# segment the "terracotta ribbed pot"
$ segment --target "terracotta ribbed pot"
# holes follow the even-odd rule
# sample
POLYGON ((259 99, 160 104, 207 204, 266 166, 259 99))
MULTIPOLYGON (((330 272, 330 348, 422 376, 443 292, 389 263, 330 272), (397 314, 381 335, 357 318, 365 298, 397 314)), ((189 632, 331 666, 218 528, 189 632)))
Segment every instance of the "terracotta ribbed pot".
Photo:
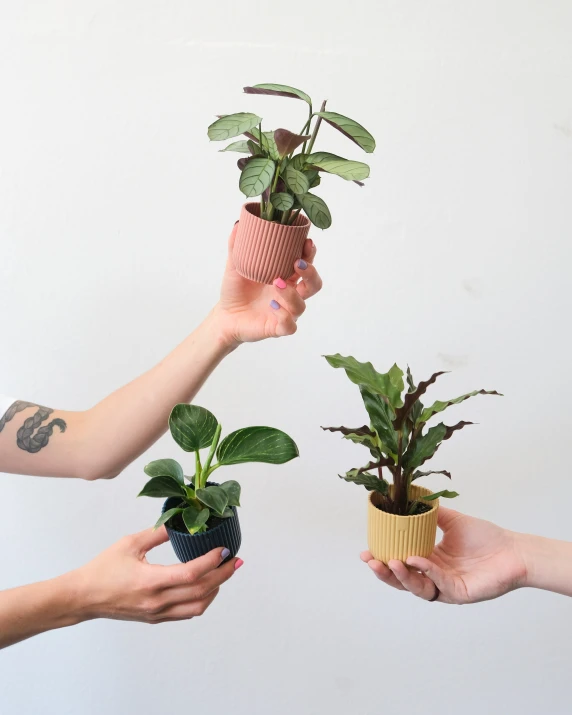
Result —
MULTIPOLYGON (((370 492, 368 498, 368 547, 374 558, 386 564, 392 559, 404 561, 411 556, 429 557, 435 546, 439 500, 430 501, 432 507, 430 511, 414 516, 400 516, 387 513, 376 507, 379 498, 377 492, 370 492)), ((412 499, 433 493, 424 487, 412 486, 410 493, 412 499)))
POLYGON ((294 263, 302 257, 304 244, 309 232, 310 222, 308 218, 300 213, 291 227, 260 219, 260 203, 246 203, 242 209, 233 251, 233 258, 237 272, 242 276, 256 282, 270 284, 277 278, 287 279, 294 275, 294 263))

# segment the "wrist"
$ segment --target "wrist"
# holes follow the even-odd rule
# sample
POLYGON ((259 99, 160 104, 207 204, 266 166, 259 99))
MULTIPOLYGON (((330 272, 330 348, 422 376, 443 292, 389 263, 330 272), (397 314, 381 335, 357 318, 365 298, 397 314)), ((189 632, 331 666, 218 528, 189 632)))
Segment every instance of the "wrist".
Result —
POLYGON ((79 624, 89 618, 86 612, 86 598, 80 586, 77 571, 73 571, 49 580, 49 592, 46 596, 45 602, 51 612, 51 619, 50 628, 61 628, 79 624))
POLYGON ((209 332, 211 337, 223 352, 225 356, 229 354, 243 343, 236 335, 232 327, 232 322, 227 312, 218 303, 211 311, 205 320, 203 324, 209 332))

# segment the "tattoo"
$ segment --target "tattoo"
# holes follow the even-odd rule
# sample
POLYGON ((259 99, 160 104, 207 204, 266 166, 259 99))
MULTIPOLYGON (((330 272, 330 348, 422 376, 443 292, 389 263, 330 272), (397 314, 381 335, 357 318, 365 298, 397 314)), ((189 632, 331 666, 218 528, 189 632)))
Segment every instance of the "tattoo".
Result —
POLYGON ((29 407, 38 407, 37 411, 33 416, 26 419, 23 425, 17 432, 17 446, 21 449, 30 453, 37 453, 48 444, 50 436, 52 436, 54 427, 58 427, 62 433, 66 431, 67 425, 63 419, 56 418, 43 427, 39 426, 53 413, 53 409, 40 406, 34 403, 22 401, 16 401, 6 412, 0 419, 0 431, 1 433, 6 423, 10 421, 19 412, 29 407))

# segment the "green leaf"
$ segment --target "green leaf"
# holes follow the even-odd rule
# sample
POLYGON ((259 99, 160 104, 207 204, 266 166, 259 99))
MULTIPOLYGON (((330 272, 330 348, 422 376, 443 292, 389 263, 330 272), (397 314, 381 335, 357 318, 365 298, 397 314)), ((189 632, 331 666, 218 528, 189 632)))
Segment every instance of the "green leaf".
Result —
POLYGON ((229 115, 224 115, 218 119, 208 127, 208 135, 211 141, 219 141, 228 139, 237 136, 246 132, 260 124, 261 118, 254 114, 250 113, 237 113, 229 115))
POLYGON ((275 164, 271 159, 263 158, 253 158, 247 164, 242 171, 239 183, 240 190, 247 197, 252 197, 261 195, 270 185, 274 176, 275 168, 275 164))
POLYGON ((320 112, 316 114, 321 117, 332 126, 337 129, 363 149, 367 153, 372 153, 375 149, 375 141, 372 135, 361 125, 354 120, 334 112, 320 112))
POLYGON ((206 486, 208 487, 196 490, 196 497, 204 504, 211 509, 218 515, 222 515, 228 504, 228 497, 226 491, 217 486, 206 486))
POLYGON ((364 163, 345 159, 336 155, 325 152, 319 152, 308 155, 306 159, 306 163, 311 166, 315 166, 331 174, 334 174, 346 180, 353 181, 365 179, 369 177, 370 169, 368 165, 364 163))
POLYGON ((215 434, 218 423, 213 414, 204 408, 195 405, 183 404, 177 404, 172 411, 169 420, 169 425, 172 436, 182 449, 188 452, 194 452, 210 446, 215 434))
POLYGON ((435 373, 426 381, 421 381, 414 391, 408 391, 405 397, 403 406, 396 411, 395 420, 395 428, 399 430, 412 410, 412 409, 415 404, 426 391, 430 385, 434 384, 438 377, 446 373, 443 370, 435 373))
POLYGON ((447 490, 442 490, 442 491, 423 496, 420 498, 425 501, 432 501, 436 499, 441 497, 446 498, 454 498, 460 495, 456 492, 447 490))
POLYGON ((229 480, 219 485, 221 486, 219 487, 226 492, 229 506, 240 506, 240 502, 241 486, 237 481, 233 480, 229 480))
POLYGON ((219 151, 222 152, 228 152, 251 153, 249 146, 249 142, 245 140, 241 140, 234 142, 219 151))
POLYGON ((290 159, 289 164, 291 166, 299 171, 303 171, 305 167, 306 157, 307 155, 301 153, 294 156, 290 159))
POLYGON ((281 156, 278 150, 273 131, 268 132, 263 132, 262 137, 263 140, 262 145, 263 149, 269 156, 272 160, 276 161, 280 160, 281 156))
POLYGON ((306 102, 311 106, 312 102, 311 98, 307 94, 302 91, 292 87, 280 84, 268 83, 265 83, 247 87, 244 87, 244 92, 248 94, 258 94, 280 96, 300 99, 306 102))
POLYGON ((318 171, 309 170, 304 172, 308 179, 310 186, 310 188, 314 188, 320 185, 321 181, 321 178, 318 171))
POLYGON ((373 428, 376 432, 385 450, 393 455, 397 455, 398 451, 398 436, 393 427, 392 419, 393 415, 390 407, 379 395, 372 392, 364 385, 360 385, 360 391, 373 428))
POLYGON ((301 135, 295 134, 286 129, 280 128, 274 131, 274 138, 279 156, 284 157, 293 152, 301 145, 311 138, 309 135, 301 135))
POLYGON ((144 496, 164 498, 173 496, 180 497, 185 497, 186 493, 185 488, 177 481, 171 477, 165 476, 160 476, 150 479, 145 485, 138 496, 144 496))
POLYGON ((199 510, 192 506, 188 506, 183 512, 182 516, 185 524, 190 534, 194 534, 206 530, 205 526, 210 516, 210 512, 208 508, 199 510))
POLYGON ((234 516, 234 511, 229 507, 227 507, 222 515, 222 518, 230 518, 234 516))
POLYGON ((453 433, 474 423, 470 422, 461 421, 453 426, 447 426, 442 423, 429 429, 427 433, 417 438, 410 443, 408 448, 403 457, 403 465, 407 470, 411 470, 420 466, 434 455, 442 441, 449 439, 453 433))
POLYGON ((496 391, 487 391, 483 389, 482 390, 474 391, 453 399, 442 402, 443 401, 437 401, 432 405, 424 409, 416 423, 418 425, 426 422, 434 415, 445 410, 447 407, 458 404, 476 395, 492 395, 503 396, 502 394, 496 391))
POLYGON ((252 462, 259 462, 275 464, 281 464, 289 461, 299 455, 297 446, 289 436, 280 430, 263 426, 257 426, 240 429, 228 435, 220 444, 217 451, 218 462, 222 465, 228 465, 252 462))
POLYGON ((446 476, 451 480, 451 473, 445 470, 437 470, 439 471, 432 470, 427 471, 417 471, 411 476, 411 481, 414 481, 419 478, 433 474, 441 474, 446 476))
POLYGON ((309 183, 307 177, 300 171, 294 168, 290 162, 282 174, 284 180, 290 190, 297 195, 304 194, 309 190, 309 183))
POLYGON ((384 495, 388 494, 389 486, 388 482, 383 479, 380 479, 374 475, 355 469, 350 471, 343 475, 339 475, 342 480, 360 485, 365 486, 368 491, 375 491, 384 495))
POLYGON ((343 368, 351 381, 358 385, 362 385, 375 393, 386 397, 394 409, 403 406, 401 395, 404 388, 403 372, 396 364, 385 374, 378 373, 370 362, 361 363, 351 356, 345 357, 338 354, 324 356, 329 364, 335 368, 343 368))
POLYGON ((294 198, 291 194, 284 192, 278 193, 272 193, 270 196, 270 200, 273 206, 277 209, 281 211, 286 211, 292 208, 294 202, 294 198))
POLYGON ((183 485, 185 484, 183 470, 179 463, 172 459, 160 459, 151 462, 144 467, 144 471, 149 477, 168 476, 173 478, 183 485))
POLYGON ((310 193, 303 194, 298 194, 297 197, 303 209, 312 223, 317 227, 321 229, 326 229, 331 226, 332 220, 330 212, 326 204, 321 198, 310 193))
POLYGON ((409 366, 407 366, 407 383, 409 388, 407 392, 412 393, 415 391, 416 387, 413 378, 412 373, 409 366))
POLYGON ((377 435, 368 426, 364 425, 363 427, 357 428, 335 427, 322 427, 323 431, 338 432, 342 433, 344 439, 347 439, 355 443, 364 445, 377 457, 381 457, 381 453, 377 441, 377 435))
POLYGON ((159 518, 154 526, 154 531, 166 523, 169 519, 179 513, 183 512, 184 508, 173 508, 164 512, 159 518))

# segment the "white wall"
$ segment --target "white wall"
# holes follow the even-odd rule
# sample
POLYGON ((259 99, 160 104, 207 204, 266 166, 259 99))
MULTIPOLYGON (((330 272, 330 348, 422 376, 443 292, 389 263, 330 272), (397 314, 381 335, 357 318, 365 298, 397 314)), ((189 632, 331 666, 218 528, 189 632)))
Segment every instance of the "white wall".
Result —
MULTIPOLYGON (((501 389, 507 397, 474 399, 449 415, 481 423, 447 443, 439 452, 439 467, 452 470, 459 508, 517 529, 572 539, 568 446, 570 439, 570 268, 572 152, 572 5, 564 0, 397 1, 249 3, 130 0, 1 0, 0 11, 0 391, 56 407, 82 410, 156 362, 199 322, 216 299, 228 234, 241 204, 234 161, 207 141, 206 128, 216 113, 250 110, 297 129, 304 109, 294 101, 241 95, 244 84, 269 81, 290 83, 363 122, 379 140, 369 183, 362 190, 331 178, 322 184, 335 221, 328 233, 314 232, 324 284, 293 338, 242 348, 219 369, 198 397, 231 429, 257 422, 280 426, 297 438, 303 458, 280 468, 235 467, 232 475, 244 483, 242 556, 246 563, 202 620, 155 627, 104 620, 45 635, 0 653, 0 710, 7 715, 234 711, 238 715, 421 713, 568 713, 571 645, 567 626, 570 602, 542 592, 518 592, 496 602, 461 608, 429 604, 384 588, 357 558, 365 543, 365 493, 335 476, 364 458, 359 448, 319 431, 320 424, 360 421, 363 414, 357 390, 319 356, 336 350, 387 367, 395 360, 425 377, 436 369, 455 368, 431 394, 449 397, 479 387, 501 389)), ((113 482, 90 484, 3 475, 0 482, 0 588, 42 579, 76 567, 122 536, 152 524, 158 502, 135 499, 146 460, 181 454, 167 436, 113 482)), ((359 150, 326 127, 322 147, 362 160, 359 150)), ((156 552, 156 561, 175 561, 168 544, 156 552)))

